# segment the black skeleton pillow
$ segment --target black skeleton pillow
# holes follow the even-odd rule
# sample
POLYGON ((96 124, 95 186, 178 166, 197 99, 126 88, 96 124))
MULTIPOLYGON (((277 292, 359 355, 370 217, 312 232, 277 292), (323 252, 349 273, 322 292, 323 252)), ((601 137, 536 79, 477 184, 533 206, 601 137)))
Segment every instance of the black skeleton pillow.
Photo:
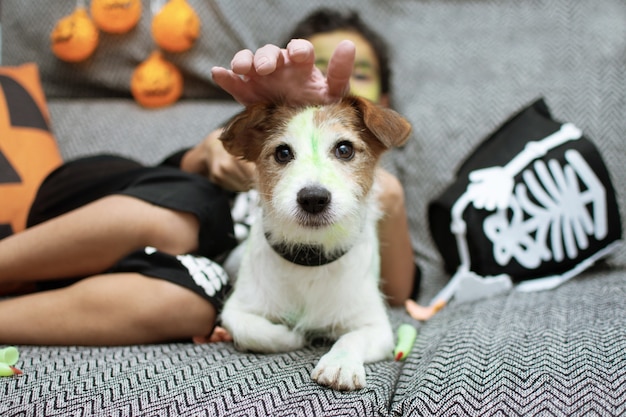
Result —
POLYGON ((455 182, 429 206, 429 222, 432 236, 444 259, 447 271, 454 274, 448 285, 436 296, 434 301, 447 301, 453 296, 458 300, 470 300, 509 289, 517 282, 517 290, 532 291, 553 288, 584 270, 614 249, 623 234, 614 190, 609 174, 595 146, 571 123, 559 123, 553 119, 544 101, 540 99, 513 116, 482 143, 477 148, 458 169, 455 182))

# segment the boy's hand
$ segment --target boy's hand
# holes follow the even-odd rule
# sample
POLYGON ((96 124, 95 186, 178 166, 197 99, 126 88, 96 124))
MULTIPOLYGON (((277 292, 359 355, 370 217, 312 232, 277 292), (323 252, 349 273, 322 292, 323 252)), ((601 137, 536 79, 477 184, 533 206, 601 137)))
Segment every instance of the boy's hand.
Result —
POLYGON ((246 106, 262 102, 281 103, 293 105, 322 104, 337 101, 349 92, 349 83, 355 59, 355 45, 350 41, 343 41, 336 48, 329 62, 326 78, 315 65, 315 56, 312 44, 308 40, 298 39, 289 42, 285 50, 273 45, 267 45, 257 50, 254 54, 249 50, 238 51, 231 63, 231 70, 219 67, 213 67, 212 74, 214 81, 240 103, 246 106))
POLYGON ((181 163, 181 168, 185 171, 195 173, 206 177, 212 182, 228 190, 235 191, 246 191, 252 188, 254 184, 255 168, 255 164, 243 160, 228 153, 219 139, 222 129, 217 129, 209 134, 205 139, 185 154, 181 163))

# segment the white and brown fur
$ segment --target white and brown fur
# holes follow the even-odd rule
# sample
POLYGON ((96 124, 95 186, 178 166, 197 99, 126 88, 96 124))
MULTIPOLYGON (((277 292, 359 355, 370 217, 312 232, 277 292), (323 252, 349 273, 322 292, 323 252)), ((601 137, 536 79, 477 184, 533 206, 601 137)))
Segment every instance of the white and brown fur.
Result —
POLYGON ((223 324, 231 334, 238 349, 259 352, 282 352, 302 348, 311 334, 337 339, 330 351, 321 358, 310 375, 320 384, 340 390, 354 390, 365 386, 365 363, 391 358, 394 340, 384 300, 379 288, 380 266, 377 223, 380 217, 375 182, 375 169, 380 156, 387 148, 404 144, 411 130, 409 123, 395 111, 382 108, 362 98, 348 97, 338 103, 320 106, 297 108, 273 105, 259 105, 251 107, 234 117, 221 136, 225 148, 232 154, 256 163, 262 215, 253 225, 233 292, 227 301, 221 316, 223 324), (336 260, 322 266, 302 266, 284 259, 270 245, 280 245, 300 250, 310 245, 321 247, 326 256, 346 252, 336 260))

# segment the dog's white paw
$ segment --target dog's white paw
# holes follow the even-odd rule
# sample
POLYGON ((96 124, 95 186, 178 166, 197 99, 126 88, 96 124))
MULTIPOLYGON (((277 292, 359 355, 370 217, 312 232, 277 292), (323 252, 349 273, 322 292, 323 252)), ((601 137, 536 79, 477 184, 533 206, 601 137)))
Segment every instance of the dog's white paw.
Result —
POLYGON ((302 348, 305 343, 305 337, 301 334, 294 331, 284 325, 271 323, 268 321, 258 321, 256 328, 249 327, 247 332, 234 334, 233 337, 235 344, 238 349, 263 353, 275 353, 291 351, 302 348))
POLYGON ((348 352, 331 352, 324 355, 319 361, 311 374, 312 379, 321 385, 327 386, 336 390, 345 391, 350 391, 363 388, 366 384, 365 369, 362 361, 356 358, 348 352))
POLYGON ((282 324, 275 323, 262 316, 252 313, 247 312, 231 306, 227 303, 222 313, 222 324, 229 332, 233 338, 234 344, 237 349, 243 351, 249 351, 263 353, 274 353, 290 351, 302 348, 305 344, 306 340, 303 335, 282 324))

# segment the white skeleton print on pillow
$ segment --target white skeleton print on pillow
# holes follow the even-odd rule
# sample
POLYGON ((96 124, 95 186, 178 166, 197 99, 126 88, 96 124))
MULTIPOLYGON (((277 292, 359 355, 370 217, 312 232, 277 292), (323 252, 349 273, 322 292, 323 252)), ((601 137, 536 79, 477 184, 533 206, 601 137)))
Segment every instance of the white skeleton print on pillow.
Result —
MULTIPOLYGON (((450 233, 455 242, 458 265, 455 273, 448 285, 436 296, 433 302, 447 301, 454 296, 456 300, 467 301, 511 290, 514 280, 523 281, 516 286, 519 291, 533 291, 554 288, 582 271, 613 250, 621 233, 613 189, 599 156, 577 127, 567 122, 557 130, 542 138, 526 141, 522 149, 505 164, 477 168, 468 172, 466 187, 450 207, 450 233), (467 216, 467 210, 482 211, 482 216, 467 216), (483 268, 498 273, 488 274, 478 272, 483 268), (472 253, 479 253, 479 260, 472 259, 472 253), (513 275, 522 270, 521 279, 513 275)), ((544 102, 539 101, 500 129, 513 129, 517 118, 537 117, 534 112, 545 118, 544 102)), ((504 135, 499 135, 496 140, 503 142, 499 146, 505 146, 504 135)), ((431 211, 431 225, 434 220, 431 211)))

